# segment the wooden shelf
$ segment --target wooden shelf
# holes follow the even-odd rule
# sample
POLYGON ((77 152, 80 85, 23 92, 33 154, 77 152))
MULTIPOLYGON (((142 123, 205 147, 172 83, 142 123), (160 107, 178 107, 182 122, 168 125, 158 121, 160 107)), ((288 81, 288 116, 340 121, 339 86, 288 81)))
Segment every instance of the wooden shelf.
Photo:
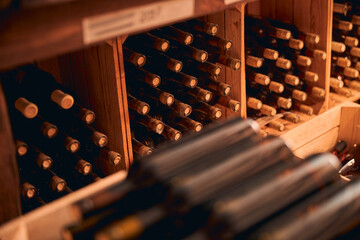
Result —
POLYGON ((29 62, 61 54, 123 35, 137 33, 183 20, 221 11, 237 4, 252 0, 154 0, 122 1, 102 0, 80 0, 51 5, 47 4, 41 7, 10 10, 0 15, 0 70, 6 69, 29 62))

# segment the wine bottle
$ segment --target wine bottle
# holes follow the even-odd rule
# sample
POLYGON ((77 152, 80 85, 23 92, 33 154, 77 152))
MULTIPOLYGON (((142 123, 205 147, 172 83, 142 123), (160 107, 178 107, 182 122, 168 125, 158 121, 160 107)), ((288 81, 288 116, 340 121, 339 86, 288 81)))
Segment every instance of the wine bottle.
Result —
POLYGON ((200 73, 201 74, 207 73, 211 75, 217 76, 221 73, 222 67, 219 65, 212 63, 208 62, 201 63, 194 61, 188 61, 190 60, 183 62, 184 64, 184 72, 185 72, 191 75, 192 74, 200 73))
POLYGON ((142 157, 145 156, 146 156, 152 153, 152 149, 139 142, 139 141, 133 138, 132 139, 132 143, 133 151, 137 154, 142 157))
POLYGON ((285 40, 289 40, 290 39, 292 34, 291 31, 281 28, 276 28, 270 25, 270 24, 267 19, 263 18, 259 16, 251 16, 247 15, 246 17, 245 15, 245 20, 246 28, 253 32, 259 31, 259 29, 262 29, 265 34, 271 37, 274 37, 285 40))
POLYGON ((334 3, 333 6, 333 11, 334 13, 338 13, 343 15, 346 16, 348 11, 349 6, 346 2, 345 4, 339 3, 334 3))
POLYGON ((307 99, 307 93, 300 90, 289 87, 285 87, 285 91, 281 94, 283 97, 290 98, 297 100, 301 102, 305 102, 307 99))
POLYGON ((275 69, 271 71, 271 69, 269 69, 267 70, 267 74, 271 79, 275 79, 279 82, 293 86, 295 86, 299 85, 300 79, 295 75, 289 74, 284 72, 277 69, 275 69))
POLYGON ((213 104, 218 104, 230 109, 230 110, 234 112, 238 112, 240 109, 240 102, 233 99, 227 96, 223 96, 218 94, 216 94, 210 103, 210 104, 215 105, 213 104))
POLYGON ((130 119, 133 121, 137 122, 137 123, 149 128, 150 129, 155 132, 159 134, 161 134, 163 130, 164 126, 162 122, 148 115, 140 115, 133 111, 130 111, 130 119))
POLYGON ((66 111, 62 111, 62 115, 64 112, 64 115, 70 118, 72 117, 75 118, 79 119, 85 124, 91 124, 94 122, 96 117, 95 113, 91 110, 82 106, 79 104, 75 102, 72 108, 71 108, 65 112, 66 111), (70 113, 71 114, 66 114, 66 113, 70 113))
POLYGON ((261 100, 251 97, 247 97, 247 107, 248 107, 255 110, 259 110, 262 108, 262 104, 263 105, 261 100))
POLYGON ((150 105, 134 97, 129 94, 128 95, 128 102, 129 108, 130 108, 138 113, 142 115, 147 115, 150 110, 150 105))
POLYGON ((260 109, 260 113, 267 116, 275 116, 277 112, 277 110, 273 107, 270 106, 266 104, 262 104, 261 108, 260 109))
POLYGON ((205 62, 208 58, 208 53, 205 51, 194 47, 189 45, 184 45, 174 42, 171 47, 167 54, 168 55, 175 58, 183 59, 185 58, 192 59, 201 63, 205 62))
POLYGON ((265 86, 269 85, 270 81, 270 77, 267 75, 262 74, 254 71, 249 68, 247 68, 246 71, 246 76, 247 80, 255 82, 258 84, 265 86))
POLYGON ((24 141, 17 139, 16 138, 15 143, 16 155, 19 157, 21 157, 27 154, 28 152, 28 146, 24 141))
POLYGON ((352 37, 353 36, 348 36, 343 33, 342 33, 339 31, 334 30, 333 35, 333 40, 344 43, 347 47, 357 47, 359 43, 359 42, 358 38, 352 37))
POLYGON ((340 157, 347 147, 347 142, 343 140, 339 140, 335 145, 332 150, 331 153, 338 157, 340 157))
POLYGON ((227 51, 231 49, 232 45, 233 45, 231 40, 227 40, 216 36, 211 35, 199 34, 195 37, 194 41, 194 45, 199 48, 201 49, 209 45, 215 47, 220 51, 227 51))
POLYGON ((150 33, 143 33, 135 36, 129 37, 126 42, 125 45, 130 47, 131 48, 135 48, 140 46, 143 47, 148 47, 156 50, 162 52, 166 52, 169 48, 171 43, 167 40, 156 36, 150 33))
POLYGON ((21 179, 21 187, 20 191, 23 198, 28 199, 34 198, 36 195, 38 191, 35 186, 30 183, 22 178, 21 179))
POLYGON ((40 69, 33 65, 26 65, 16 70, 16 80, 24 90, 24 93, 26 89, 27 96, 38 105, 43 108, 50 108, 54 105, 52 103, 56 104, 61 108, 66 110, 71 108, 74 104, 74 100, 73 96, 69 94, 69 90, 65 88, 55 80, 55 79, 51 74, 40 69))
POLYGON ((290 98, 285 98, 271 93, 270 91, 266 90, 262 90, 262 91, 258 96, 259 100, 262 102, 274 107, 278 107, 286 109, 290 109, 292 105, 292 102, 290 98))
POLYGON ((310 106, 294 101, 292 109, 296 110, 305 114, 311 116, 314 114, 314 109, 310 106))
POLYGON ((126 72, 133 78, 134 78, 139 81, 147 83, 149 86, 153 87, 157 87, 159 86, 161 82, 161 78, 160 76, 145 70, 146 69, 140 68, 136 68, 130 65, 126 65, 125 63, 126 72))
POLYGON ((199 86, 205 89, 207 89, 215 91, 224 96, 228 96, 229 95, 231 90, 231 86, 227 84, 221 82, 217 80, 219 78, 212 76, 214 77, 198 76, 198 82, 199 86))
POLYGON ((338 94, 346 97, 351 97, 352 95, 352 93, 350 89, 343 87, 341 88, 333 88, 332 90, 338 94))
POLYGON ((137 67, 141 67, 144 66, 147 60, 145 55, 141 53, 136 52, 126 47, 123 47, 123 54, 124 60, 128 62, 133 64, 133 65, 137 67))
MULTIPOLYGON (((175 81, 182 84, 187 87, 190 88, 195 88, 197 85, 198 81, 196 77, 180 72, 178 73, 167 73, 166 76, 168 79, 165 80, 168 81, 175 81)), ((167 82, 163 83, 166 84, 166 83, 167 82)))
POLYGON ((192 111, 192 107, 191 106, 180 101, 175 99, 174 104, 169 107, 174 110, 179 114, 182 116, 186 117, 190 115, 192 111))
POLYGON ((274 120, 270 122, 267 125, 267 126, 280 132, 284 131, 285 129, 285 125, 282 123, 278 121, 274 120))
POLYGON ((297 114, 296 114, 289 112, 285 112, 284 115, 284 119, 291 122, 296 124, 299 123, 300 119, 301 119, 299 115, 297 114))
POLYGON ((215 63, 219 63, 234 70, 239 70, 241 66, 241 61, 238 59, 227 56, 223 54, 218 54, 208 53, 208 61, 215 63))
POLYGON ((246 35, 246 50, 248 53, 248 55, 254 55, 258 57, 264 58, 270 60, 275 60, 278 58, 279 54, 279 52, 275 50, 270 48, 264 47, 256 43, 253 38, 249 35, 246 35))
POLYGON ((149 50, 147 54, 148 60, 148 64, 144 66, 145 69, 149 71, 154 71, 155 73, 160 71, 164 69, 168 69, 171 71, 175 72, 179 72, 181 71, 183 66, 182 62, 169 56, 168 52, 172 52, 171 48, 166 54, 168 55, 166 55, 162 53, 149 50))
POLYGON ((254 57, 256 56, 247 55, 246 58, 246 65, 253 68, 261 68, 263 65, 264 59, 262 58, 254 57))
POLYGON ((337 67, 343 67, 341 68, 350 67, 351 65, 351 60, 348 59, 348 58, 337 56, 332 56, 332 61, 331 59, 332 67, 332 68, 337 67))
MULTIPOLYGON (((179 29, 172 26, 166 26, 168 27, 163 27, 163 28, 150 31, 150 33, 154 34, 154 35, 162 37, 166 39, 170 39, 176 41, 185 45, 188 45, 192 43, 194 38, 192 34, 179 29)), ((170 43, 169 41, 169 45, 170 47, 170 43)))
POLYGON ((343 81, 346 86, 350 88, 355 90, 360 91, 360 82, 353 80, 344 79, 343 81))
POLYGON ((203 21, 198 19, 193 19, 180 23, 174 25, 174 26, 184 30, 184 31, 197 32, 202 32, 211 35, 215 36, 217 34, 218 30, 218 25, 214 23, 206 22, 203 21))
POLYGON ((344 82, 343 81, 336 78, 330 77, 330 85, 333 89, 334 88, 338 89, 343 87, 344 86, 344 82))

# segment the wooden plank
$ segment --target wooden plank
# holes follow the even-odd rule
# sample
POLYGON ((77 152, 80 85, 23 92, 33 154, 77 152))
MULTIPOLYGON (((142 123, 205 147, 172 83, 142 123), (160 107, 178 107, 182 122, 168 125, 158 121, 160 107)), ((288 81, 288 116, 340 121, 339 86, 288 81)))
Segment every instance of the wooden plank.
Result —
POLYGON ((247 4, 246 7, 246 13, 248 14, 257 15, 261 15, 261 2, 259 1, 255 1, 257 2, 252 2, 247 4))
POLYGON ((79 200, 91 195, 125 180, 127 174, 124 170, 119 172, 99 181, 89 185, 77 191, 67 195, 46 205, 28 213, 21 217, 15 219, 1 226, 0 227, 0 239, 19 239, 23 240, 42 239, 62 239, 61 232, 64 226, 67 226, 80 220, 78 215, 73 211, 71 205, 79 200))
POLYGON ((295 0, 276 0, 276 5, 275 9, 276 15, 276 19, 284 21, 293 22, 293 13, 294 9, 293 2, 295 0))
POLYGON ((276 0, 261 0, 261 16, 269 18, 271 18, 275 19, 276 17, 276 0))
POLYGON ((333 108, 322 114, 302 124, 298 127, 291 130, 280 136, 287 140, 290 144, 292 149, 296 149, 300 147, 314 139, 320 136, 324 133, 334 128, 335 127, 339 126, 340 122, 340 118, 341 106, 333 108))
POLYGON ((312 154, 319 153, 327 152, 331 150, 336 143, 338 139, 339 131, 339 127, 335 127, 322 135, 314 139, 302 146, 297 149, 294 150, 294 154, 298 157, 303 158, 305 158, 312 154))
MULTIPOLYGON (((78 49, 87 45, 83 42, 83 20, 90 17, 112 14, 117 11, 123 10, 136 9, 147 4, 167 4, 175 1, 155 0, 121 1, 104 0, 102 1, 92 0, 86 1, 69 1, 65 3, 27 9, 13 9, 1 15, 0 20, 0 32, 2 37, 0 39, 0 69, 4 69, 36 60, 43 59, 78 49)), ((181 20, 185 20, 185 18, 196 17, 220 11, 226 8, 235 6, 235 4, 225 5, 224 0, 194 0, 194 5, 189 4, 190 9, 183 11, 186 15, 181 20), (195 5, 195 11, 192 9, 195 5)), ((144 25, 143 28, 135 30, 130 29, 122 34, 132 34, 145 31, 154 28, 175 23, 170 14, 169 19, 164 18, 158 23, 151 27, 144 25)), ((110 39, 117 36, 115 34, 103 40, 110 39)), ((244 0, 238 1, 243 2, 244 0)))
POLYGON ((123 54, 122 44, 123 44, 126 38, 122 37, 116 39, 115 43, 116 47, 113 48, 113 57, 115 65, 116 82, 116 86, 118 94, 118 103, 121 121, 121 128, 123 147, 123 152, 125 159, 126 169, 129 169, 133 161, 133 156, 131 140, 130 123, 127 96, 126 84, 124 63, 123 54))
POLYGON ((0 167, 1 171, 0 178, 0 224, 5 222, 20 215, 21 211, 20 202, 20 194, 19 192, 20 186, 17 162, 15 154, 15 149, 8 112, 4 94, 2 87, 0 82, 0 147, 0 167))
POLYGON ((239 116, 246 117, 246 102, 245 67, 245 63, 244 30, 244 18, 245 4, 240 4, 237 8, 225 10, 224 14, 225 24, 224 28, 225 30, 224 35, 225 39, 229 39, 233 42, 233 46, 230 50, 229 55, 235 58, 240 59, 242 64, 240 69, 237 71, 227 68, 225 74, 225 82, 232 86, 232 90, 230 94, 231 98, 235 99, 241 103, 241 108, 239 112, 235 113, 228 109, 226 109, 226 117, 239 116))
MULTIPOLYGON (((118 88, 118 80, 116 74, 113 52, 113 48, 106 44, 102 44, 97 47, 92 47, 84 50, 84 61, 90 104, 93 111, 97 114, 95 124, 97 129, 107 135, 109 139, 108 147, 117 151, 123 156, 124 161, 128 161, 128 154, 123 150, 127 148, 124 139, 126 135, 123 130, 124 128, 122 119, 124 114, 121 111, 121 101, 118 100, 121 98, 121 93, 118 88)), ((114 167, 106 162, 102 162, 103 166, 101 166, 105 174, 109 174, 121 169, 126 166, 120 166, 114 167)))
POLYGON ((341 139, 347 142, 350 147, 354 144, 359 144, 360 142, 360 106, 356 106, 358 107, 342 107, 341 112, 341 116, 339 134, 339 139, 341 139))

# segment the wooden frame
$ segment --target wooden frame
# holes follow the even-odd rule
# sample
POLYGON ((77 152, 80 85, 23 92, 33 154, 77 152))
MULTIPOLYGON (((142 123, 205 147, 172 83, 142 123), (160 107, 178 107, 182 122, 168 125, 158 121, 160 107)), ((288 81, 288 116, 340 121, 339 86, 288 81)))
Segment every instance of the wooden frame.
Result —
MULTIPOLYGON (((81 21, 85 18, 100 14, 106 14, 115 10, 124 10, 149 3, 149 0, 142 0, 135 3, 117 3, 107 0, 99 5, 98 1, 92 0, 87 2, 87 9, 80 9, 84 6, 82 1, 76 1, 60 5, 52 18, 49 14, 55 6, 47 6, 31 10, 27 9, 1 16, 4 20, 0 25, 0 30, 4 37, 0 41, 0 69, 6 69, 29 61, 42 59, 38 63, 40 67, 53 74, 56 79, 75 91, 81 103, 93 109, 97 114, 96 127, 109 136, 109 143, 111 148, 121 153, 124 158, 124 164, 117 168, 103 162, 101 168, 106 175, 122 169, 129 169, 133 160, 129 118, 127 102, 127 94, 125 81, 126 77, 122 54, 122 45, 126 39, 125 35, 96 45, 83 43, 81 21), (35 24, 32 34, 26 31, 28 17, 32 19, 30 23, 35 24), (57 14, 69 10, 63 19, 59 19, 57 14), (86 48, 66 54, 54 57, 55 54, 60 54, 81 48, 86 48), (14 29, 18 31, 18 35, 14 34, 14 29), (42 22, 48 17, 46 24, 42 22)), ((326 62, 317 63, 312 66, 313 70, 319 73, 320 81, 320 86, 326 90, 326 98, 324 102, 316 106, 319 116, 308 116, 300 113, 302 120, 300 124, 291 124, 286 121, 286 131, 282 133, 270 129, 266 129, 270 134, 279 135, 286 139, 296 141, 292 143, 296 154, 300 156, 304 156, 315 151, 328 150, 335 142, 338 136, 346 136, 341 127, 339 113, 343 107, 352 105, 348 103, 324 112, 330 108, 338 105, 348 100, 354 101, 360 98, 360 93, 356 93, 353 97, 347 98, 331 93, 329 85, 331 53, 330 47, 332 32, 332 0, 263 0, 253 3, 249 3, 247 7, 248 12, 290 21, 295 23, 301 30, 319 33, 321 38, 319 48, 325 51, 328 55, 326 62), (313 126, 317 126, 318 134, 312 133, 313 126), (302 132, 303 137, 298 138, 298 131, 302 132), (312 147, 315 142, 317 147, 312 147)), ((234 48, 230 51, 230 55, 240 59, 243 64, 240 71, 226 70, 220 79, 233 86, 231 96, 241 102, 241 110, 237 115, 246 118, 246 84, 245 67, 244 20, 245 8, 247 1, 238 1, 227 6, 222 0, 194 0, 195 8, 192 17, 204 16, 209 21, 213 21, 219 24, 221 31, 218 35, 234 41, 234 48)), ((14 209, 1 207, 8 206, 12 200, 6 199, 0 207, 6 217, 0 219, 1 223, 19 214, 19 205, 14 209)), ((9 168, 10 177, 0 178, 0 187, 10 182, 8 178, 15 183, 19 182, 14 172, 14 160, 4 164, 9 168)), ((17 189, 12 188, 10 192, 17 200, 10 206, 15 206, 19 196, 17 189)), ((154 26, 158 27, 172 23, 167 20, 154 26)), ((229 117, 235 114, 226 110, 224 117, 229 117)), ((342 114, 353 114, 357 115, 349 110, 344 110, 342 114)), ((4 156, 9 153, 0 150, 0 155, 4 156)), ((6 110, 1 105, 0 110, 6 110)), ((0 92, 0 99, 4 95, 0 92)), ((149 30, 145 28, 140 31, 149 30)), ((152 2, 162 2, 158 0, 152 2)))

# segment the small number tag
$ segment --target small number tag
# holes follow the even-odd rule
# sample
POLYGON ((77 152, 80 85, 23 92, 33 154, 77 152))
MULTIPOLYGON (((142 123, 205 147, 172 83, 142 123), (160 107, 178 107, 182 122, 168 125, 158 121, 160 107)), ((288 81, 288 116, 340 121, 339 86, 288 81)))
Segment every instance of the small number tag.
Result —
POLYGON ((114 12, 102 15, 91 17, 84 19, 82 23, 83 29, 83 40, 85 44, 96 42, 132 32, 139 31, 146 28, 150 28, 158 25, 179 20, 190 17, 194 14, 194 0, 171 0, 148 4, 133 8, 114 12))

